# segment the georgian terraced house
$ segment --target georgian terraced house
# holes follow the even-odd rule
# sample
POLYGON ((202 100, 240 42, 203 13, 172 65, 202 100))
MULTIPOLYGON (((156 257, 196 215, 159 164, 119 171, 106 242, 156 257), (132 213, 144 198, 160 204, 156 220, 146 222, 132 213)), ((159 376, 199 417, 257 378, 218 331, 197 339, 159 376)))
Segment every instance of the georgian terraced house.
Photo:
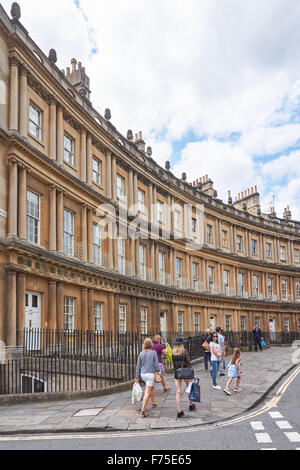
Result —
MULTIPOLYGON (((127 331, 184 331, 195 332, 219 325, 231 331, 250 330, 257 321, 264 331, 300 331, 300 222, 293 221, 288 207, 282 218, 261 212, 257 187, 248 189, 226 203, 218 199, 211 180, 205 176, 191 183, 187 183, 185 173, 180 180, 173 175, 167 161, 165 169, 156 164, 150 147, 146 148, 141 131, 134 135, 129 130, 126 138, 112 125, 109 109, 102 116, 93 107, 90 100, 90 82, 82 65, 73 59, 66 71, 57 68, 55 50, 45 55, 30 37, 20 20, 20 7, 14 3, 10 18, 0 5, 0 339, 10 347, 20 345, 22 340, 20 333, 24 327, 34 328, 127 331), (137 215, 142 221, 138 231, 140 238, 122 236, 137 215), (121 223, 118 229, 108 230, 108 214, 114 214, 121 223), (124 216, 127 207, 130 214, 124 216)), ((199 167, 205 162, 199 158, 199 167)))

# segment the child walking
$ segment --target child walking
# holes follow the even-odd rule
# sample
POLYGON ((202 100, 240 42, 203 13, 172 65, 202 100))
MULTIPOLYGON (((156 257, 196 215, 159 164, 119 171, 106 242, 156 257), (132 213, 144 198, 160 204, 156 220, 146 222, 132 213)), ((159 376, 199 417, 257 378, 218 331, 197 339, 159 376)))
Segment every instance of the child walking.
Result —
POLYGON ((240 367, 241 355, 241 351, 239 348, 235 348, 233 354, 231 361, 228 366, 228 380, 225 387, 224 392, 228 395, 232 395, 229 388, 234 378, 236 378, 236 382, 234 390, 234 392, 241 392, 241 389, 239 387, 241 379, 240 375, 242 374, 242 371, 240 367))

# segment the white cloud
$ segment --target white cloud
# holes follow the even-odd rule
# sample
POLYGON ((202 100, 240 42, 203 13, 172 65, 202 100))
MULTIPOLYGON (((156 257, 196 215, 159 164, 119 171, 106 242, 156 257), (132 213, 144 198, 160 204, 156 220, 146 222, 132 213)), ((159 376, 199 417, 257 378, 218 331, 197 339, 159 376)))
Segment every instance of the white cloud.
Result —
POLYGON ((188 182, 191 182, 207 174, 214 182, 214 187, 218 192, 218 196, 227 203, 227 193, 230 189, 233 197, 243 190, 253 187, 257 184, 261 190, 263 186, 263 181, 256 171, 251 157, 238 146, 227 142, 223 143, 212 140, 193 143, 188 144, 183 151, 181 160, 174 166, 173 171, 176 176, 180 177, 184 171, 187 175, 188 182))
MULTIPOLYGON (((52 0, 45 9, 44 3, 36 0, 21 1, 22 15, 21 21, 31 36, 47 55, 51 47, 57 50, 59 68, 69 66, 72 56, 81 61, 91 80, 92 104, 103 114, 106 107, 111 108, 113 124, 126 136, 127 129, 143 132, 147 145, 152 145, 154 158, 162 165, 171 158, 175 143, 192 134, 196 140, 206 138, 206 143, 186 144, 179 163, 175 165, 176 172, 186 171, 190 175, 210 174, 220 194, 225 200, 227 188, 237 193, 255 184, 267 188, 272 176, 272 166, 262 166, 261 173, 265 179, 264 186, 253 156, 258 154, 263 160, 264 154, 285 153, 286 147, 295 145, 300 135, 297 113, 300 105, 300 58, 298 48, 300 41, 300 1, 294 0, 278 0, 225 0, 142 0, 79 0, 81 9, 71 0, 52 0), (235 132, 241 135, 240 141, 224 143, 216 141, 220 138, 229 137, 235 132), (91 55, 92 47, 99 51, 91 55)), ((297 178, 288 172, 285 182, 278 181, 278 197, 283 198, 286 205, 293 193, 280 190, 297 178)), ((279 176, 282 163, 278 160, 273 169, 279 176)), ((12 0, 2 0, 3 5, 9 12, 12 0)))

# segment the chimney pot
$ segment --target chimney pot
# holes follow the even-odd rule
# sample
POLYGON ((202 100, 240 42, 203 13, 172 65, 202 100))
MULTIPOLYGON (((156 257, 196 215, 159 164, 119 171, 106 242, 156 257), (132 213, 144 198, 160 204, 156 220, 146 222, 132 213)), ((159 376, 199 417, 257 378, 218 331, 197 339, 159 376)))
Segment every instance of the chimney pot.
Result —
POLYGON ((68 77, 70 74, 70 67, 68 67, 66 68, 67 74, 68 77))
POLYGON ((74 57, 71 61, 72 67, 72 73, 76 71, 76 68, 77 62, 75 58, 74 57))

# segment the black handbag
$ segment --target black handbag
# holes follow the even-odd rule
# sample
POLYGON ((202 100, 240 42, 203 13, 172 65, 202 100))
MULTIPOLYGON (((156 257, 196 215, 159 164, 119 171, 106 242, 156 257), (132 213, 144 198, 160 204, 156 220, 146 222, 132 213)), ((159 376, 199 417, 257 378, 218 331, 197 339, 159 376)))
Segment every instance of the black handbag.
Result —
POLYGON ((195 375, 194 374, 194 369, 190 368, 180 368, 175 371, 175 378, 178 379, 194 379, 195 375))

